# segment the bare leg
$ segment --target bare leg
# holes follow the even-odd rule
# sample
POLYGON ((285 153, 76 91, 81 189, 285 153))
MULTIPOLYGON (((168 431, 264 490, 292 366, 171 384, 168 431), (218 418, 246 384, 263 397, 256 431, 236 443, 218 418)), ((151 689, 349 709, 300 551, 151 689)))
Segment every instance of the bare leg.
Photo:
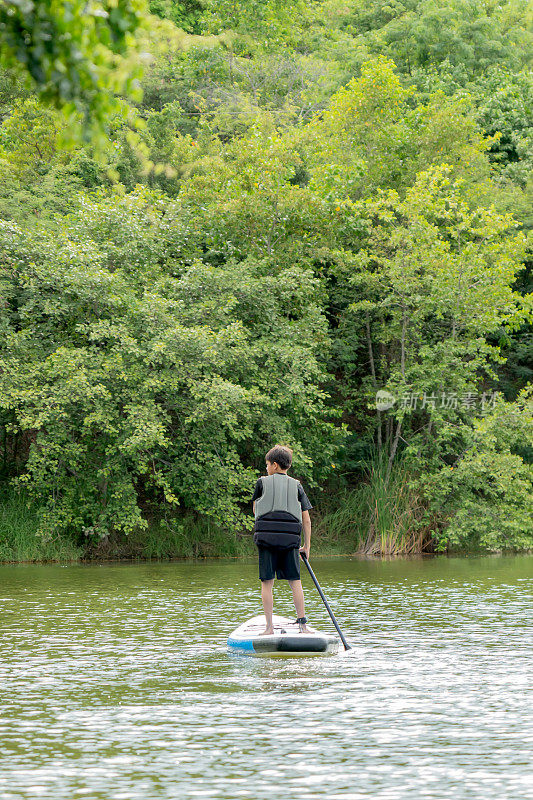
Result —
POLYGON ((273 634, 274 632, 272 617, 273 613, 273 588, 274 580, 261 581, 261 594, 264 612, 266 620, 266 628, 261 635, 273 634))
MULTIPOLYGON (((294 604, 295 606, 297 617, 300 618, 305 616, 305 606, 303 590, 301 580, 294 580, 289 582, 292 591, 294 604)), ((308 632, 305 623, 299 627, 302 632, 308 632)))

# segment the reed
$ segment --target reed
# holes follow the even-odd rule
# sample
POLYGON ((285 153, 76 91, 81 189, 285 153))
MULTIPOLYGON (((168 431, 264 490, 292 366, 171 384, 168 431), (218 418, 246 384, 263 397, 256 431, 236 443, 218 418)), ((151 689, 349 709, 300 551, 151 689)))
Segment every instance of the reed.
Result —
POLYGON ((366 463, 365 470, 367 479, 362 491, 367 511, 367 524, 366 535, 360 549, 361 553, 372 555, 390 555, 419 553, 426 549, 429 543, 428 532, 419 526, 419 522, 425 510, 421 497, 411 486, 412 474, 401 462, 396 465, 387 481, 387 458, 376 455, 371 461, 366 463))
POLYGON ((79 560, 83 553, 82 548, 67 539, 58 536, 47 540, 37 534, 39 519, 37 511, 24 492, 18 493, 10 491, 4 491, 0 497, 0 562, 71 562, 79 560))
POLYGON ((344 490, 331 496, 326 503, 327 510, 319 516, 317 525, 319 538, 344 543, 344 552, 368 555, 394 555, 419 553, 427 550, 431 542, 431 537, 428 531, 419 524, 425 509, 422 499, 411 485, 412 473, 400 462, 394 467, 387 482, 387 459, 375 452, 371 459, 365 462, 361 482, 356 488, 344 490))

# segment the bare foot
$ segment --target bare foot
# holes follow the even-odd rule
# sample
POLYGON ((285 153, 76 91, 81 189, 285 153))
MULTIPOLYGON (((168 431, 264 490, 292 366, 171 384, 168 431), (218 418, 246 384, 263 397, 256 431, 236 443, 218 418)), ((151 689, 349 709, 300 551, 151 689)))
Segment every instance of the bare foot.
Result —
POLYGON ((309 633, 309 632, 305 624, 301 624, 300 622, 299 627, 299 632, 302 633, 309 633))
POLYGON ((272 627, 268 627, 259 635, 273 635, 274 633, 274 628, 272 627))

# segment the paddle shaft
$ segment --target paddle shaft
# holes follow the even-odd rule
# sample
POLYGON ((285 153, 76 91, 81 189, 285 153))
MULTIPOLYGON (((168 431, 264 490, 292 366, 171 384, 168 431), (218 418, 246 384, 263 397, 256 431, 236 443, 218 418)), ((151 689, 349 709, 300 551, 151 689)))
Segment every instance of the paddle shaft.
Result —
POLYGON ((346 640, 339 626, 331 608, 320 586, 305 554, 306 553, 300 553, 301 556, 318 591, 323 602, 339 635, 346 651, 347 650, 351 649, 346 640))

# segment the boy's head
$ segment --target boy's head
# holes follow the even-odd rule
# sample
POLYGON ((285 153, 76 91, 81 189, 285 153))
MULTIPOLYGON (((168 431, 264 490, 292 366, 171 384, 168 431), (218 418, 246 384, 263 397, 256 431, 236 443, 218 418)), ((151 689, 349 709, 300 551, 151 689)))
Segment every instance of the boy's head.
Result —
POLYGON ((276 445, 269 450, 265 457, 266 462, 267 472, 270 475, 276 472, 285 471, 292 465, 292 450, 288 447, 281 445, 276 445))

